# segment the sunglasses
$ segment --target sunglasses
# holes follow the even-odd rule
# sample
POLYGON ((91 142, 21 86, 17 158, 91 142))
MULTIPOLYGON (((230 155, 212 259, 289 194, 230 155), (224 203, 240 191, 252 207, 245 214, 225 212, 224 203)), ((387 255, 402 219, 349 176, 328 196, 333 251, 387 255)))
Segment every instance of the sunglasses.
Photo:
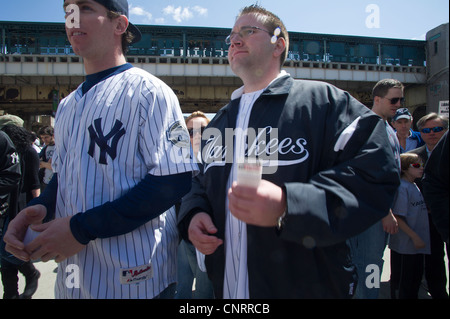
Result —
POLYGON ((423 133, 428 134, 432 131, 436 133, 439 132, 443 131, 444 129, 444 127, 434 127, 432 128, 425 128, 420 131, 423 133))
POLYGON ((423 163, 413 163, 409 165, 411 166, 409 167, 414 168, 420 168, 422 167, 423 169, 424 165, 423 163))
POLYGON ((395 105, 400 101, 401 104, 404 104, 405 100, 405 98, 404 97, 398 98, 393 98, 391 99, 383 97, 384 98, 390 101, 391 105, 395 105))
POLYGON ((188 130, 190 137, 193 137, 195 133, 198 133, 203 134, 203 133, 206 128, 206 126, 203 126, 199 129, 201 130, 192 128, 188 129, 188 130))

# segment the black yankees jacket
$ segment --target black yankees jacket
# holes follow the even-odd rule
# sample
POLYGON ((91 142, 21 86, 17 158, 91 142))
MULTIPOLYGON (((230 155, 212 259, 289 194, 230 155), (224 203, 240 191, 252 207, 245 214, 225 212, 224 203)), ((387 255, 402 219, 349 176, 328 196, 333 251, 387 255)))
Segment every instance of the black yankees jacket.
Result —
POLYGON ((0 218, 6 217, 6 214, 9 213, 12 219, 17 213, 17 206, 18 194, 20 186, 21 176, 21 171, 18 153, 17 153, 14 145, 6 133, 0 130, 0 218))
MULTIPOLYGON (((351 262, 346 240, 360 233, 387 215, 400 180, 383 120, 347 93, 333 86, 322 82, 295 80, 288 75, 273 82, 254 103, 249 122, 249 128, 255 128, 258 141, 248 141, 247 148, 248 156, 277 155, 275 160, 266 162, 262 178, 285 188, 287 199, 287 213, 283 229, 259 227, 247 225, 249 290, 251 298, 348 298, 352 296, 356 283, 356 272, 351 262), (270 135, 275 127, 279 130, 277 135, 270 135)), ((183 200, 179 216, 179 229, 183 237, 187 240, 187 228, 192 217, 196 212, 203 211, 209 213, 218 230, 217 237, 224 239, 226 187, 231 167, 229 151, 233 149, 229 130, 235 128, 240 99, 235 99, 219 111, 208 127, 215 129, 205 131, 202 144, 203 173, 194 178, 191 191, 183 200)), ((225 252, 223 244, 211 255, 206 257, 207 271, 214 285, 216 297, 222 298, 225 261, 225 252)))

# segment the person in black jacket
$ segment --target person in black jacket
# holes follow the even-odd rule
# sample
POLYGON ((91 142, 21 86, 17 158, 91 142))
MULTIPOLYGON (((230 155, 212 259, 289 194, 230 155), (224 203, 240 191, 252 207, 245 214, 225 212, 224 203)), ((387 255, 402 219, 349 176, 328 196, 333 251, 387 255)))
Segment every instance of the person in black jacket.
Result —
MULTIPOLYGON (((17 213, 26 207, 27 203, 32 199, 40 195, 40 184, 38 175, 39 167, 39 159, 38 154, 32 146, 34 139, 32 133, 22 127, 12 124, 4 125, 1 130, 7 134, 16 147, 22 175, 16 194, 12 194, 12 198, 16 198, 18 200, 12 200, 5 227, 5 233, 10 220, 14 219, 17 213)), ((26 299, 30 299, 37 289, 40 273, 35 267, 32 262, 25 262, 16 258, 5 251, 3 240, 2 242, 1 271, 4 290, 4 299, 11 299, 17 298, 26 299), (26 284, 23 294, 18 295, 18 274, 19 270, 25 276, 26 284)))
POLYGON ((433 221, 443 240, 449 245, 449 162, 449 145, 448 130, 435 147, 428 159, 423 179, 422 178, 423 190, 423 194, 430 209, 433 221))
MULTIPOLYGON (((445 244, 435 225, 434 216, 437 212, 433 212, 430 206, 430 202, 424 195, 426 204, 430 212, 428 215, 429 219, 430 234, 431 240, 431 254, 425 256, 425 275, 428 290, 433 299, 449 299, 446 287, 447 280, 446 276, 445 257, 445 244)), ((409 152, 418 154, 426 165, 428 165, 428 159, 433 152, 437 144, 448 130, 449 122, 447 118, 436 113, 429 113, 421 118, 417 123, 418 128, 425 143, 423 146, 409 152)), ((421 179, 415 181, 422 193, 426 192, 421 179)))
MULTIPOLYGON (((331 85, 315 81, 297 81, 281 69, 286 58, 289 45, 288 31, 278 17, 257 4, 242 9, 226 42, 230 45, 228 58, 232 69, 243 81, 244 86, 232 94, 231 102, 217 113, 202 136, 202 174, 194 178, 191 192, 183 198, 179 216, 179 229, 183 238, 190 240, 205 257, 206 270, 213 283, 216 298, 351 298, 355 289, 356 277, 346 240, 366 229, 386 215, 393 201, 395 192, 399 184, 399 176, 386 134, 384 123, 378 116, 347 93, 331 85), (257 161, 262 165, 262 179, 252 187, 236 182, 243 166, 257 168, 257 161)), ((245 183, 258 178, 243 178, 245 183)))
POLYGON ((3 260, 3 256, 7 254, 4 250, 3 236, 6 230, 10 217, 17 214, 17 203, 21 178, 21 168, 19 160, 19 156, 14 144, 6 133, 0 130, 0 236, 1 240, 0 245, 0 262, 1 270, 0 270, 4 293, 3 294, 3 299, 11 299, 18 298, 17 273, 17 269, 14 267, 4 267, 3 260))
POLYGON ((21 179, 21 173, 18 153, 17 152, 13 143, 6 133, 0 130, 0 212, 1 224, 0 231, 3 231, 4 222, 10 209, 11 193, 16 193, 21 179))

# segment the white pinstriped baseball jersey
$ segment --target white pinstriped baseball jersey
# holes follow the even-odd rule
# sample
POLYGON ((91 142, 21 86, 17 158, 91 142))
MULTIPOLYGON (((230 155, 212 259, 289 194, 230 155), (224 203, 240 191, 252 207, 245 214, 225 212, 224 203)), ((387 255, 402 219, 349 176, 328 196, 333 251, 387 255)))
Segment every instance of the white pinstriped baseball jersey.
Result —
MULTIPOLYGON (((53 170, 58 173, 58 190, 56 210, 56 217, 72 216, 121 197, 137 184, 148 174, 159 176, 175 174, 197 170, 196 164, 191 161, 189 136, 187 132, 177 98, 171 89, 157 78, 138 68, 132 68, 100 82, 82 96, 81 86, 61 102, 55 119, 55 135, 56 147, 53 159, 53 170)), ((128 234, 110 238, 93 240, 79 253, 60 264, 55 289, 55 298, 152 298, 176 280, 176 252, 178 239, 175 210, 172 208, 163 214, 128 234), (80 271, 73 277, 73 269, 80 271)))

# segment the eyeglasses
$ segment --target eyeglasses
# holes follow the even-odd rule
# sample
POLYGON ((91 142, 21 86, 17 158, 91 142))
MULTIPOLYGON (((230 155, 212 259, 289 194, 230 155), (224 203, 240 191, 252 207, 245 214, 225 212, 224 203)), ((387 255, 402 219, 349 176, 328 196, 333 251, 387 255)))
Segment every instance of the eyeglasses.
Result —
POLYGON ((255 30, 260 30, 266 32, 270 35, 272 34, 268 31, 264 29, 254 26, 245 26, 241 28, 239 32, 231 32, 231 34, 225 39, 225 43, 228 45, 231 45, 231 41, 234 36, 238 34, 241 39, 245 39, 247 38, 255 33, 255 30))
POLYGON ((417 169, 422 167, 423 169, 424 165, 423 163, 413 163, 409 165, 411 166, 409 167, 413 168, 417 168, 417 169))
POLYGON ((431 128, 425 128, 420 131, 423 133, 428 134, 432 131, 436 133, 440 132, 444 130, 444 127, 435 127, 431 128))
POLYGON ((194 133, 200 133, 202 135, 204 131, 206 128, 206 126, 203 126, 199 129, 195 128, 197 129, 192 128, 188 129, 188 130, 190 137, 192 137, 196 134, 194 133))
POLYGON ((391 99, 383 97, 384 98, 390 101, 391 105, 395 105, 396 104, 400 101, 401 104, 403 105, 405 101, 405 98, 404 97, 398 98, 393 98, 391 99))

